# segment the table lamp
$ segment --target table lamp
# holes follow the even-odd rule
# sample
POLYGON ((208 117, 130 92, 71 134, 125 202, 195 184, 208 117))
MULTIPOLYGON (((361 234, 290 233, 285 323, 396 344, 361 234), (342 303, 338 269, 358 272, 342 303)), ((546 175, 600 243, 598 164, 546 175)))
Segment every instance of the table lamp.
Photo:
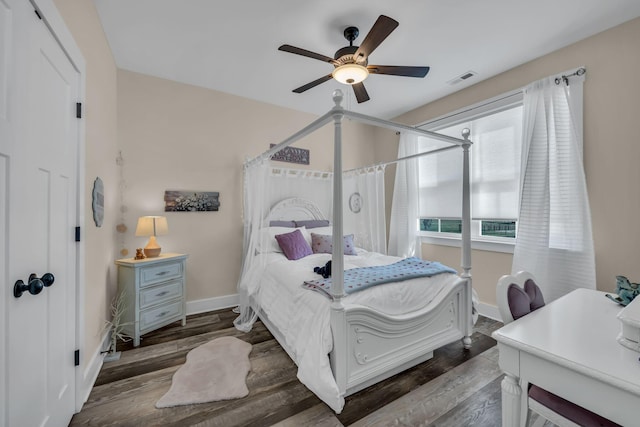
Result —
POLYGON ((149 258, 158 257, 161 251, 161 249, 156 240, 156 235, 164 235, 168 234, 168 226, 166 217, 162 216, 142 216, 138 220, 135 236, 149 236, 149 240, 144 250, 145 256, 149 258))

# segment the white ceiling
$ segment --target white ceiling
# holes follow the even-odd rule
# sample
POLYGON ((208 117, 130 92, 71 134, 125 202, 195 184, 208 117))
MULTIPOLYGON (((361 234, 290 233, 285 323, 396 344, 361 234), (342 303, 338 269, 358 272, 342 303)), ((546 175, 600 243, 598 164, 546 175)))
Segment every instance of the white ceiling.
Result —
POLYGON ((345 106, 351 110, 378 117, 391 118, 405 112, 640 15, 640 1, 635 0, 261 0, 94 0, 118 68, 124 69, 199 86, 315 114, 323 114, 333 105, 331 94, 336 87, 348 94, 345 106), (372 100, 357 105, 351 89, 332 80, 300 94, 291 93, 293 89, 330 73, 333 68, 332 64, 276 50, 281 44, 288 44, 332 57, 337 49, 349 45, 342 32, 347 26, 357 26, 361 34, 353 44, 358 45, 381 13, 398 21, 400 25, 370 56, 369 64, 430 66, 431 70, 424 79, 381 75, 373 75, 363 81, 372 100), (453 86, 446 82, 470 70, 478 76, 453 86))

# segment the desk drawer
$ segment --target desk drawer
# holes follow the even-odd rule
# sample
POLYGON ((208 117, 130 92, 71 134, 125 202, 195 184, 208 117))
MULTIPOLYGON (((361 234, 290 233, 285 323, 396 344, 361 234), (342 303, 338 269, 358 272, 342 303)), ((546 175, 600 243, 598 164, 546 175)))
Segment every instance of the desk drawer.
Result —
POLYGON ((179 262, 170 262, 155 266, 143 267, 140 271, 140 287, 143 287, 180 277, 182 276, 182 264, 179 262))
POLYGON ((140 312, 140 333, 143 334, 150 328, 154 329, 156 325, 168 322, 168 321, 177 320, 183 316, 183 302, 179 300, 172 303, 157 307, 144 310, 140 312))
POLYGON ((140 291, 140 309, 142 309, 168 301, 182 296, 183 292, 183 285, 182 280, 175 280, 168 283, 153 287, 147 287, 140 291))

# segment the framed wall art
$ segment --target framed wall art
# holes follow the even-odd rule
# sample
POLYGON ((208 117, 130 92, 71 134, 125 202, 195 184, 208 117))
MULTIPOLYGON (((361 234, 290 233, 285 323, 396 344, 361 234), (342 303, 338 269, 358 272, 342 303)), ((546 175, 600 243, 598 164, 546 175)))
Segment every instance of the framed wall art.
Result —
POLYGON ((218 211, 220 206, 219 197, 219 192, 186 191, 170 190, 166 190, 164 195, 165 205, 165 212, 185 212, 208 211, 218 211))

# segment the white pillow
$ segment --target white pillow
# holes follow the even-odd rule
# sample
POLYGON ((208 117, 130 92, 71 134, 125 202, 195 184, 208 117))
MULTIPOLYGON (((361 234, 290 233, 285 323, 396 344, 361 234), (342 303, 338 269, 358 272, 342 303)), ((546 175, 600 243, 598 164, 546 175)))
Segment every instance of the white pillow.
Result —
POLYGON ((301 231, 305 239, 310 245, 311 241, 311 237, 309 231, 304 227, 297 228, 283 227, 264 227, 258 231, 258 240, 256 244, 256 250, 260 253, 269 253, 274 252, 279 253, 283 252, 275 238, 276 235, 290 233, 297 229, 301 231))

